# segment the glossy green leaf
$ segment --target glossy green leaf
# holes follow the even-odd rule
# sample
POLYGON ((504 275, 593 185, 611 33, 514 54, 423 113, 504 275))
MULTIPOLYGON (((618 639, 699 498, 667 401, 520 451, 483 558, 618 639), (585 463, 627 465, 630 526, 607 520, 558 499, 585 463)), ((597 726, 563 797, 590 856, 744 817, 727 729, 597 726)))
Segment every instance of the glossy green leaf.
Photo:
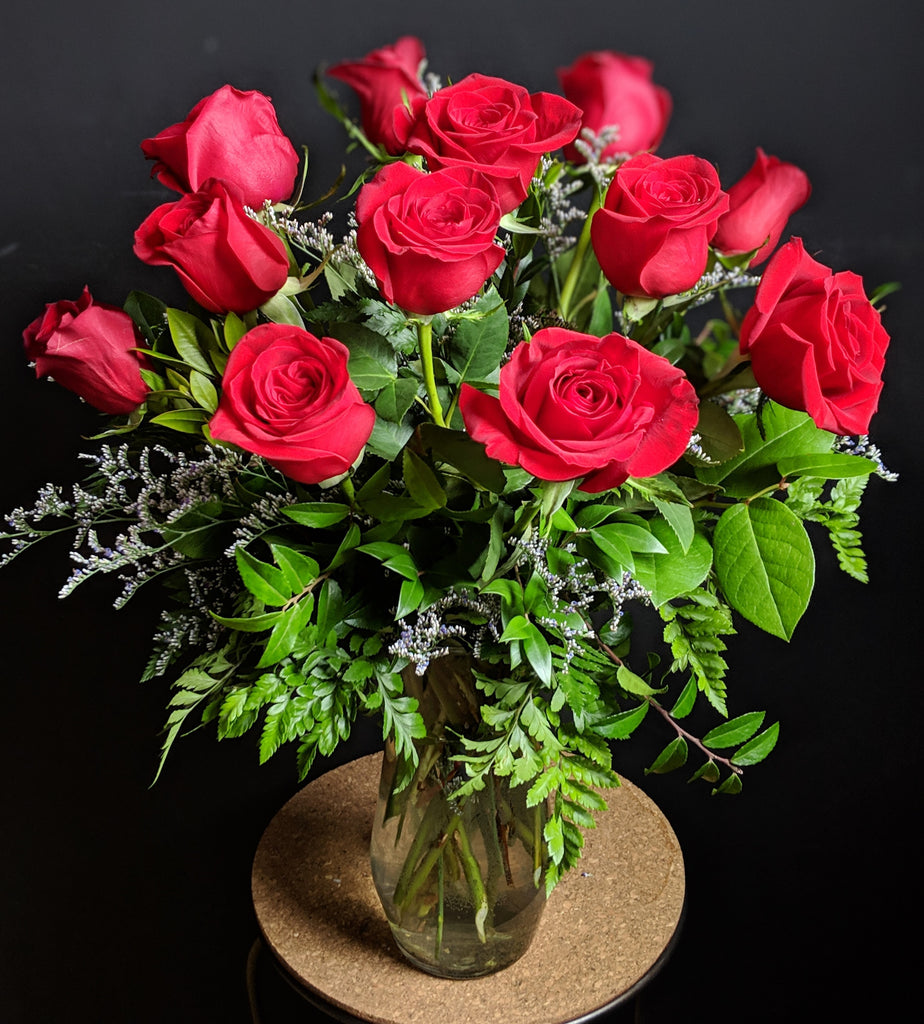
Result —
POLYGON ((712 790, 712 794, 737 795, 742 791, 742 781, 740 775, 733 773, 726 778, 719 786, 712 790))
POLYGON ((682 736, 678 736, 665 747, 645 773, 664 774, 675 770, 683 766, 686 762, 688 754, 688 748, 685 740, 682 736))
POLYGON ((281 293, 278 293, 259 307, 261 312, 270 320, 275 323, 304 328, 304 322, 296 306, 292 300, 281 293))
POLYGON ((403 472, 405 484, 412 499, 422 508, 435 509, 446 505, 447 501, 446 493, 430 466, 415 453, 406 448, 403 453, 403 472))
POLYGON ((494 298, 495 308, 488 315, 475 319, 462 320, 456 325, 449 346, 449 361, 459 375, 460 381, 474 381, 487 379, 497 371, 503 361, 509 336, 509 326, 507 314, 503 304, 495 293, 494 298))
POLYGON ((371 435, 367 443, 368 450, 389 462, 395 459, 410 439, 413 433, 413 428, 410 424, 394 423, 377 415, 375 421, 371 435))
POLYGON ((761 726, 765 716, 765 712, 759 711, 744 714, 721 724, 708 732, 701 740, 706 747, 720 749, 740 744, 751 738, 761 726))
POLYGON ((701 481, 721 485, 725 492, 735 497, 749 497, 779 480, 778 462, 788 457, 829 453, 835 436, 818 428, 807 414, 787 409, 774 403, 768 403, 763 412, 764 437, 761 435, 756 416, 750 415, 736 418, 744 444, 744 452, 717 467, 707 466, 697 468, 696 475, 701 481))
POLYGON ((191 393, 199 405, 209 413, 214 413, 218 407, 218 393, 210 378, 196 370, 192 370, 189 379, 191 393))
POLYGON ((814 582, 814 554, 803 524, 784 503, 772 499, 761 498, 748 503, 734 505, 723 513, 716 526, 714 536, 716 570, 720 584, 730 604, 751 622, 773 635, 789 640, 809 602, 814 582))
POLYGON ((421 438, 436 460, 447 463, 454 467, 477 483, 495 493, 500 493, 505 489, 506 479, 501 464, 487 456, 484 445, 475 441, 463 431, 439 427, 432 424, 423 424, 420 429, 421 438))
POLYGON ((651 499, 661 515, 670 525, 680 543, 682 552, 688 552, 695 535, 695 524, 693 519, 692 510, 688 504, 679 502, 667 501, 655 496, 651 499))
POLYGON ((199 408, 195 409, 180 409, 170 410, 152 417, 150 422, 158 424, 183 433, 200 434, 204 425, 208 420, 208 414, 205 410, 199 408))
POLYGON ((547 640, 539 628, 533 622, 528 622, 527 635, 522 639, 523 651, 531 666, 540 680, 547 685, 551 683, 552 675, 552 662, 551 651, 547 640))
POLYGON ((424 587, 419 578, 405 579, 402 583, 399 593, 399 597, 395 617, 400 620, 419 608, 425 594, 424 587))
POLYGON ((178 355, 186 365, 208 376, 212 373, 212 367, 203 354, 198 332, 205 330, 205 325, 194 316, 176 308, 167 308, 166 315, 171 338, 178 355))
POLYGON ((701 765, 688 780, 690 782, 700 779, 710 783, 714 783, 718 781, 720 777, 720 772, 715 762, 708 760, 701 765))
POLYGON ((645 717, 650 706, 649 701, 643 701, 632 709, 612 715, 593 724, 593 730, 608 739, 625 739, 635 730, 645 717))
POLYGON ((653 688, 640 677, 629 669, 624 665, 620 665, 617 670, 617 681, 623 690, 638 696, 652 696, 660 691, 653 688))
POLYGON ((314 602, 314 596, 309 594, 289 607, 280 615, 280 619, 274 626, 263 653, 257 664, 259 668, 266 668, 276 664, 292 652, 312 613, 314 602))
POLYGON ((678 699, 670 711, 671 718, 679 719, 686 717, 693 709, 698 693, 698 688, 695 676, 691 676, 684 688, 678 699))
POLYGON ((672 526, 664 520, 652 519, 650 526, 651 532, 660 541, 666 552, 662 554, 650 554, 640 553, 635 556, 635 579, 650 592, 654 605, 659 607, 682 594, 699 587, 708 574, 713 564, 713 552, 708 540, 702 533, 696 532, 686 551, 672 526))
POLYGON ((299 551, 284 546, 273 544, 271 548, 274 560, 285 576, 288 584, 294 594, 300 593, 317 580, 320 571, 318 562, 313 558, 299 551))
POLYGON ((733 754, 731 760, 733 764, 740 766, 747 766, 757 764, 766 758, 776 745, 779 734, 779 723, 775 723, 746 743, 733 754))
POLYGON ((317 528, 323 528, 340 522, 350 514, 350 509, 348 505, 334 502, 313 502, 296 504, 285 507, 281 510, 287 517, 302 525, 317 528))
POLYGON ((409 551, 399 545, 387 542, 374 542, 359 546, 357 550, 370 556, 382 562, 384 566, 410 580, 416 580, 419 576, 418 570, 409 551))
MULTIPOLYGON (((698 436, 698 447, 707 458, 701 463, 705 465, 724 464, 740 455, 744 449, 744 444, 739 426, 726 410, 713 402, 705 401, 700 403, 698 420, 695 432, 698 436)), ((690 456, 691 461, 698 462, 699 458, 695 454, 690 456)))
POLYGON ((247 327, 243 320, 233 312, 229 312, 225 317, 223 329, 223 334, 225 345, 229 351, 233 349, 247 331, 247 327))
POLYGON ((834 452, 819 454, 798 455, 780 459, 776 466, 783 477, 799 476, 803 475, 828 479, 835 479, 868 476, 876 469, 875 463, 864 457, 834 452))
POLYGON ((260 561, 243 547, 239 547, 234 551, 237 567, 243 581, 249 592, 266 604, 273 606, 283 606, 293 595, 293 590, 287 581, 285 573, 279 568, 260 561))

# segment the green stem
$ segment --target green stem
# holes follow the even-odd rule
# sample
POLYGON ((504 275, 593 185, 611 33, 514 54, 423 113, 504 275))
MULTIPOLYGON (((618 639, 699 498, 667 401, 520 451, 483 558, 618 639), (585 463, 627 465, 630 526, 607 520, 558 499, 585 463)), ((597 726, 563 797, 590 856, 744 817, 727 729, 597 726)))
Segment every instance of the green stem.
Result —
POLYGON ((575 247, 573 258, 560 293, 559 306, 559 314, 563 320, 568 321, 572 312, 571 305, 573 301, 574 293, 581 271, 586 253, 591 244, 591 224, 594 214, 601 205, 601 199, 599 194, 596 190, 592 200, 579 237, 575 247))
POLYGON ((438 862, 438 876, 437 885, 438 893, 437 926, 436 930, 434 955, 437 962, 440 958, 444 928, 444 917, 445 913, 444 898, 444 866, 443 857, 441 856, 438 862))
POLYGON ((351 478, 348 476, 341 481, 340 486, 343 493, 352 509, 355 509, 356 505, 356 497, 355 488, 351 478))
POLYGON ((423 870, 424 864, 433 852, 438 856, 441 843, 436 841, 439 834, 444 808, 442 801, 434 798, 430 802, 414 837, 411 848, 407 855, 393 895, 393 900, 397 906, 402 907, 409 902, 413 894, 417 892, 432 868, 435 858, 429 861, 429 865, 423 870), (422 862, 421 859, 425 848, 432 843, 431 849, 422 862), (421 869, 414 872, 420 860, 421 869))
POLYGON ((460 819, 455 835, 459 845, 460 857, 475 907, 475 924, 479 939, 482 943, 486 943, 485 924, 489 909, 487 895, 481 873, 476 859, 473 853, 467 832, 463 826, 460 819))
POLYGON ((429 402, 432 419, 437 426, 446 426, 437 390, 434 372, 432 345, 432 324, 430 320, 422 321, 417 321, 417 334, 425 387, 429 402))

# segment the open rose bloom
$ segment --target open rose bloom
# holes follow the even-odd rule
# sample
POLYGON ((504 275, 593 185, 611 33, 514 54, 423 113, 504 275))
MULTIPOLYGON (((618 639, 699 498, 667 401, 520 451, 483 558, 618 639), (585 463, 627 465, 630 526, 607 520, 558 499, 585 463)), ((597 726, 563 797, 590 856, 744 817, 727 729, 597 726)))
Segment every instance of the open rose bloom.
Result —
MULTIPOLYGON (((518 874, 537 903, 580 858, 583 830, 605 803, 600 789, 619 784, 620 746, 642 722, 665 733, 653 772, 685 766, 716 793, 739 793, 743 775, 773 752, 780 725, 740 702, 725 639, 753 628, 789 641, 813 597, 815 546, 831 542, 840 567, 857 582, 868 574, 857 525, 862 493, 892 476, 872 438, 889 342, 878 301, 855 272, 817 262, 826 240, 789 237, 812 188, 800 167, 762 151, 741 179, 727 183, 700 152, 670 152, 673 103, 647 59, 605 50, 579 56, 560 74, 564 96, 473 70, 446 85, 423 71, 424 44, 407 35, 328 72, 353 92, 344 108, 318 74, 318 94, 348 139, 342 192, 320 211, 292 198, 300 168, 266 94, 222 86, 142 145, 165 192, 135 231, 134 254, 186 291, 178 303, 133 290, 118 307, 84 295, 50 304, 24 332, 25 353, 39 376, 50 376, 101 411, 85 487, 43 489, 34 509, 17 510, 2 541, 18 556, 63 521, 75 525, 71 590, 88 577, 114 571, 126 590, 166 585, 151 670, 170 681, 164 757, 179 734, 253 735, 261 763, 287 747, 302 777, 347 738, 360 715, 379 715, 388 751, 378 821, 384 831, 401 821, 407 852, 381 838, 397 872, 381 889, 402 905, 389 920, 434 974, 470 971, 446 962, 447 886, 461 886, 463 945, 494 971, 513 947, 494 901, 518 874), (453 803, 415 834, 409 801, 431 791, 453 803), (489 830, 467 825, 468 800, 478 793, 494 799, 489 830), (616 126, 612 147, 580 140, 616 126), (511 782, 518 808, 496 795, 511 782)), ((328 195, 328 185, 306 170, 306 195, 328 195)))

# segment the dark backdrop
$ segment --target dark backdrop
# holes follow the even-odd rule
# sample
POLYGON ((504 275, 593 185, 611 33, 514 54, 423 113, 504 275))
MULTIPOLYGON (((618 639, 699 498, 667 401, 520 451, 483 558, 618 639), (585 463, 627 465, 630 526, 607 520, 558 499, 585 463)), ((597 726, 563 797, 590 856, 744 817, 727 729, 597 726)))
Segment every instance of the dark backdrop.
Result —
MULTIPOLYGON (((774 1021, 797 1009, 805 1019, 892 1020, 917 968, 920 898, 918 839, 921 699, 913 640, 920 629, 919 448, 914 442, 921 367, 921 65, 916 58, 913 0, 778 0, 774 4, 619 2, 314 3, 202 4, 164 0, 143 6, 108 0, 69 5, 35 0, 4 14, 0 70, 2 224, 0 228, 2 507, 28 502, 40 483, 75 478, 81 433, 93 431, 95 417, 66 390, 33 379, 21 354, 20 330, 51 300, 76 297, 86 282, 98 299, 118 303, 136 286, 182 303, 169 272, 144 267, 131 255, 133 229, 166 192, 150 178, 138 141, 183 117, 194 102, 227 81, 272 95, 285 132, 312 150, 311 189, 323 193, 340 159, 341 130, 317 106, 310 83, 316 65, 358 55, 407 33, 419 34, 444 81, 478 69, 539 89, 558 90, 554 70, 589 49, 608 48, 649 56, 677 104, 661 155, 693 152, 717 162, 726 185, 746 170, 758 145, 807 169, 815 192, 791 226, 827 264, 861 273, 869 286, 899 278, 906 287, 889 301, 886 323, 893 337, 884 401, 872 433, 901 482, 872 481, 864 507, 872 580, 866 587, 842 575, 822 550, 814 603, 788 645, 746 629, 733 643, 730 688, 736 712, 764 706, 783 721, 780 745, 766 765, 748 772, 743 795, 719 800, 673 776, 645 778, 642 768, 661 736, 644 739, 619 765, 664 808, 684 848, 688 885, 687 919, 676 952, 642 999, 642 1020, 774 1021)), ((297 784, 290 760, 259 767, 251 739, 218 744, 204 731, 180 743, 156 787, 150 788, 165 700, 162 686, 137 684, 155 610, 143 597, 116 615, 107 585, 58 601, 54 593, 66 575, 65 548, 53 544, 0 573, 2 591, 2 929, 0 1019, 6 1022, 247 1022, 245 960, 256 931, 248 890, 252 855, 264 827, 297 784)), ((267 996, 265 1020, 305 1020, 303 1010, 267 996)), ((342 757, 373 749, 376 737, 367 729, 342 757)))

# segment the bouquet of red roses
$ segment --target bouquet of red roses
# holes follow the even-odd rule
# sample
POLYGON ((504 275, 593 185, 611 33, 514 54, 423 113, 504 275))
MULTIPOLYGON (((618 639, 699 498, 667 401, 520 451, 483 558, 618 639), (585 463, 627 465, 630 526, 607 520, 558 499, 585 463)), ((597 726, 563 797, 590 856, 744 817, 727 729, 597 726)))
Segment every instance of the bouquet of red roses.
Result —
POLYGON ((8 558, 60 529, 74 530, 73 568, 61 595, 102 572, 121 577, 120 606, 145 583, 161 583, 166 598, 144 678, 167 677, 171 686, 164 756, 183 729, 207 722, 221 738, 257 735, 260 761, 294 745, 300 774, 346 739, 358 714, 379 714, 398 765, 394 794, 433 765, 435 744, 452 744, 456 800, 501 775, 526 788, 528 806, 548 805, 543 831, 550 887, 576 861, 603 787, 618 784, 611 741, 629 737, 648 715, 666 730, 667 744, 649 770, 665 773, 695 759, 693 774, 724 794, 740 791, 743 770, 771 752, 779 731, 760 711, 730 712, 724 639, 744 621, 787 640, 810 602, 814 540, 829 538, 846 573, 866 579, 857 508, 870 477, 891 478, 866 432, 879 400, 888 335, 858 276, 820 264, 797 237, 781 243, 789 218, 811 192, 805 172, 758 149, 749 173, 724 189, 712 164, 696 155, 655 156, 671 115, 671 99, 642 58, 590 53, 560 72, 561 96, 476 73, 445 87, 425 73, 422 44, 410 38, 317 75, 318 95, 364 158, 349 219, 335 235, 332 210, 313 216, 295 152, 266 96, 223 86, 141 147, 170 196, 137 228, 134 251, 143 262, 172 268, 190 297, 183 310, 136 291, 118 308, 90 296, 51 304, 23 335, 38 376, 52 376, 106 415, 81 484, 44 487, 34 507, 8 515, 8 558), (664 649, 635 651, 632 644, 632 614, 661 619, 664 649), (717 724, 698 738, 680 724, 698 703, 714 709, 717 724), (354 122, 333 91, 334 78, 358 96, 361 117, 354 122))

